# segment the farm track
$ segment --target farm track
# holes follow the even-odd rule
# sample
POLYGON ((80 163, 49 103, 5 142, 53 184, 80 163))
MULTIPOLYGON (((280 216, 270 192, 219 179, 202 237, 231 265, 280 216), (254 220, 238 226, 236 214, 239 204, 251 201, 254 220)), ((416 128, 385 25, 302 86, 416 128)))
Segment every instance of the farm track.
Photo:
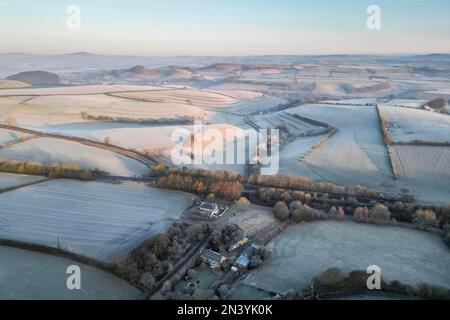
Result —
POLYGON ((157 160, 149 156, 144 155, 136 151, 128 149, 113 145, 103 143, 83 138, 78 137, 47 133, 8 125, 0 124, 0 128, 10 130, 21 132, 33 135, 36 138, 49 138, 62 140, 69 141, 100 149, 123 155, 124 156, 135 160, 142 163, 150 168, 154 165, 159 163, 157 160))

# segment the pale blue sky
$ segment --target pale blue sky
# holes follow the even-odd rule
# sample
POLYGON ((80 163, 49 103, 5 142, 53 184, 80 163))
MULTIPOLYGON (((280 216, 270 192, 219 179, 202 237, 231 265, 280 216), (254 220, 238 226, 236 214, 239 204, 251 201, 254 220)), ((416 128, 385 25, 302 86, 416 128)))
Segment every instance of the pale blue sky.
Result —
POLYGON ((70 0, 0 0, 0 52, 61 53, 84 51, 105 54, 162 55, 237 55, 280 54, 410 53, 450 52, 450 0, 250 0, 70 0), (368 30, 366 26, 367 14, 366 9, 371 3, 381 7, 381 30, 375 31, 368 30), (66 26, 67 17, 66 8, 75 4, 81 8, 81 30, 69 30, 66 26))

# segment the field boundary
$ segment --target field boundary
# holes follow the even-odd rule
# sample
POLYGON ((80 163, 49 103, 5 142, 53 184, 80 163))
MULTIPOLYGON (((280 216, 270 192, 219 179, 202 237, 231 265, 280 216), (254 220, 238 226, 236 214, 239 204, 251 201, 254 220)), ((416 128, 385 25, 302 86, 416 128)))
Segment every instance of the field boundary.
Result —
POLYGON ((378 117, 381 132, 385 146, 387 150, 392 175, 394 180, 398 180, 398 173, 396 167, 395 161, 393 157, 391 148, 390 148, 392 144, 392 140, 388 133, 388 129, 387 129, 385 121, 381 113, 381 111, 378 104, 375 105, 375 106, 378 117))
MULTIPOLYGON (((3 193, 9 192, 26 187, 27 187, 42 183, 52 180, 51 178, 47 178, 43 177, 44 179, 28 183, 22 184, 17 186, 4 188, 0 188, 0 194, 3 193)), ((8 171, 7 173, 9 173, 8 171)))

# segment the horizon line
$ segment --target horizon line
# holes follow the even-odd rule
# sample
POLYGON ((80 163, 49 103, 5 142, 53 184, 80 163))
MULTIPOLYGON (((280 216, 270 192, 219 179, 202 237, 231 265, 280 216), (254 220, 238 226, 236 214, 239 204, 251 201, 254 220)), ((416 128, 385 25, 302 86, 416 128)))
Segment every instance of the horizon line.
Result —
POLYGON ((80 52, 52 53, 39 53, 17 52, 0 52, 0 55, 13 55, 46 56, 56 56, 79 55, 106 56, 121 56, 143 58, 162 58, 197 57, 283 57, 316 57, 351 56, 418 56, 441 55, 450 55, 450 52, 440 52, 420 53, 416 52, 408 53, 330 53, 310 54, 306 53, 292 54, 281 53, 273 54, 253 54, 231 55, 217 55, 207 54, 203 55, 199 54, 185 54, 163 55, 148 55, 130 54, 122 53, 124 54, 115 53, 107 54, 101 53, 78 51, 80 52))

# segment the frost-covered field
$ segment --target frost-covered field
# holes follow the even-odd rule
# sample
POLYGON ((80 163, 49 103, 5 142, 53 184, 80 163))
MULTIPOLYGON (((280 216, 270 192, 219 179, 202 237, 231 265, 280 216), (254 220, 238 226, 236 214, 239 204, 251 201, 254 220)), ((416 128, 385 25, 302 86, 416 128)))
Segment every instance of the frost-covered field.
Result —
POLYGON ((225 107, 237 102, 237 99, 229 95, 221 94, 213 92, 200 90, 193 88, 188 88, 184 89, 164 90, 159 90, 143 92, 133 92, 115 93, 114 96, 134 99, 146 101, 171 103, 188 104, 200 107, 225 107))
POLYGON ((7 116, 15 118, 18 124, 26 126, 34 126, 52 125, 79 122, 85 122, 89 120, 88 118, 103 117, 121 119, 126 119, 129 121, 136 121, 166 119, 175 119, 183 117, 194 117, 200 119, 205 118, 209 113, 185 102, 168 102, 156 100, 152 101, 144 101, 134 100, 103 94, 92 94, 90 95, 54 95, 31 98, 11 111, 7 116))
POLYGON ((253 99, 244 99, 240 100, 232 105, 229 109, 230 112, 234 112, 243 115, 250 114, 254 114, 267 111, 275 108, 279 106, 285 105, 289 102, 285 99, 283 99, 272 97, 267 96, 258 97, 253 99))
POLYGON ((389 101, 381 104, 382 106, 401 107, 419 108, 421 107, 429 101, 425 100, 417 100, 399 99, 393 99, 389 101))
POLYGON ((46 179, 44 178, 45 177, 14 174, 4 173, 0 173, 0 190, 19 186, 39 181, 46 179))
POLYGON ((394 142, 411 142, 415 140, 440 143, 450 143, 450 117, 444 114, 417 109, 394 107, 385 107, 387 106, 379 108, 388 123, 388 128, 389 134, 394 142))
POLYGON ((259 128, 266 129, 279 128, 285 125, 290 129, 292 135, 298 135, 311 134, 324 129, 301 120, 297 118, 292 114, 284 111, 279 112, 271 113, 264 115, 258 115, 253 117, 252 120, 257 124, 259 128))
POLYGON ((112 175, 125 176, 141 176, 148 173, 148 168, 143 164, 135 160, 109 151, 96 148, 69 141, 47 138, 37 138, 8 148, 0 149, 0 158, 8 160, 31 161, 48 164, 58 163, 69 164, 76 164, 85 169, 105 171, 112 175))
POLYGON ((8 130, 0 128, 0 148, 5 146, 5 145, 19 141, 21 138, 25 138, 30 137, 30 135, 15 131, 8 130))
POLYGON ((17 105, 26 100, 30 98, 31 97, 1 97, 0 95, 0 121, 4 123, 6 119, 9 118, 9 113, 13 111, 17 108, 17 105))
POLYGON ((314 180, 320 180, 321 177, 316 174, 312 170, 308 168, 308 164, 304 161, 300 161, 300 157, 308 152, 318 141, 324 137, 323 135, 316 135, 318 136, 305 137, 301 137, 297 138, 293 141, 283 146, 280 152, 280 166, 279 173, 286 175, 296 175, 307 176, 314 180))
POLYGON ((350 99, 334 100, 325 101, 323 102, 337 105, 358 105, 363 106, 370 105, 374 105, 377 103, 377 99, 375 98, 358 98, 354 99, 350 99))
POLYGON ((76 262, 63 258, 15 248, 11 248, 0 246, 0 300, 26 300, 30 299, 37 300, 88 300, 92 299, 109 300, 138 299, 142 297, 142 293, 136 288, 124 281, 104 271, 76 262), (68 267, 75 264, 79 266, 81 270, 82 280, 82 290, 68 290, 66 286, 66 282, 68 275, 66 271, 68 267))
POLYGON ((58 180, 43 183, 27 188, 17 190, 0 195, 0 238, 10 239, 52 246, 57 246, 58 238, 62 248, 81 254, 101 260, 114 261, 121 258, 145 239, 158 232, 165 230, 181 213, 192 201, 192 196, 187 194, 148 188, 143 185, 128 183, 121 185, 92 182, 82 182, 63 180, 58 180))
POLYGON ((23 82, 12 80, 0 80, 0 89, 5 89, 18 88, 22 88, 29 87, 30 85, 23 82))
POLYGON ((250 204, 244 211, 236 214, 229 218, 227 222, 229 224, 236 224, 245 231, 245 235, 249 237, 254 235, 260 231, 271 226, 275 225, 277 221, 273 212, 272 208, 264 207, 254 204, 250 204))
MULTIPOLYGON (((389 160, 386 148, 382 139, 375 107, 371 106, 350 106, 319 104, 309 104, 287 110, 288 112, 298 114, 302 116, 334 125, 338 131, 310 155, 305 162, 309 170, 315 173, 310 177, 314 179, 318 176, 325 180, 341 185, 363 185, 379 189, 389 188, 392 184, 393 180, 389 164, 389 160)), ((300 174, 305 173, 302 169, 300 174)))
POLYGON ((143 91, 172 89, 169 87, 141 86, 116 84, 112 85, 105 85, 90 85, 70 86, 66 86, 46 88, 34 88, 12 89, 8 89, 0 90, 0 96, 9 96, 13 95, 20 96, 25 96, 29 95, 33 96, 46 95, 59 95, 63 94, 66 95, 81 94, 79 95, 88 94, 111 93, 117 92, 128 91, 143 91))
POLYGON ((392 147, 394 163, 396 165, 399 178, 399 184, 401 188, 408 189, 416 196, 424 200, 446 202, 450 199, 450 147, 425 146, 397 145, 392 147))
POLYGON ((311 279, 331 267, 337 267, 347 272, 354 270, 365 270, 369 265, 380 265, 382 276, 389 280, 396 280, 415 285, 421 283, 429 283, 450 288, 450 275, 448 271, 450 264, 450 252, 439 235, 410 229, 395 227, 386 227, 348 222, 326 221, 293 226, 289 227, 269 243, 269 248, 272 252, 270 258, 259 267, 251 272, 244 282, 248 285, 276 292, 284 292, 292 288, 303 288, 309 286, 311 279))

